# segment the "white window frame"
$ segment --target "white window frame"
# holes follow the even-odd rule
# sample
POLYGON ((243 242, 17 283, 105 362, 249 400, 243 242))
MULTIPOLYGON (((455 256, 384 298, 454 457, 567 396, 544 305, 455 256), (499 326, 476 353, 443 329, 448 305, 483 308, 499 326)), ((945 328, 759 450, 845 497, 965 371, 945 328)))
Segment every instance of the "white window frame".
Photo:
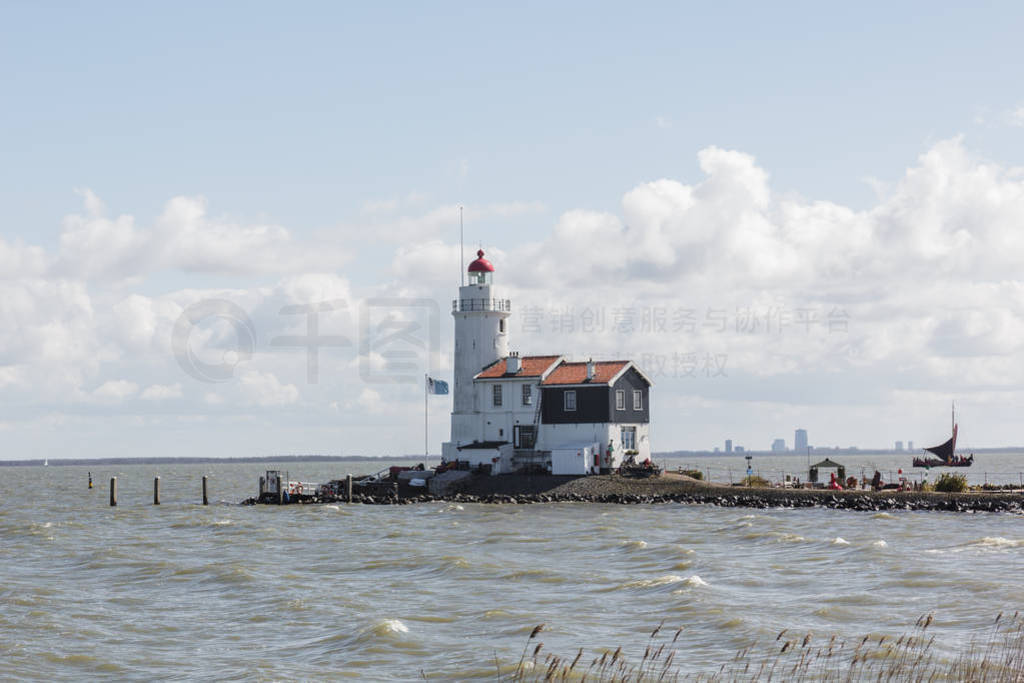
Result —
POLYGON ((528 384, 522 384, 522 406, 528 406, 532 405, 532 385, 528 384))
POLYGON ((643 410, 642 390, 633 390, 633 411, 639 411, 643 410))
POLYGON ((575 412, 577 408, 576 394, 576 390, 566 390, 563 395, 563 407, 565 412, 575 412), (570 404, 570 396, 571 398, 571 407, 570 404))
POLYGON ((615 390, 615 407, 617 411, 625 411, 625 394, 624 390, 615 390))
POLYGON ((501 384, 497 383, 493 385, 492 392, 492 406, 496 408, 503 406, 503 388, 501 384))
POLYGON ((620 428, 620 438, 622 445, 622 451, 633 450, 637 450, 636 445, 636 426, 624 426, 620 428), (627 444, 627 434, 631 435, 629 439, 630 443, 627 444))

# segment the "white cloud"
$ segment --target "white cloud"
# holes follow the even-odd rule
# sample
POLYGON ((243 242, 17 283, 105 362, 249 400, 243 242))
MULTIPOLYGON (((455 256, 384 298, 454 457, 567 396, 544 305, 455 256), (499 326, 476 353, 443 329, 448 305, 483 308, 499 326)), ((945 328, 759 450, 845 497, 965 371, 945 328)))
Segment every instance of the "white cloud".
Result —
POLYGON ((38 247, 25 245, 18 243, 10 244, 0 237, 0 281, 6 280, 11 281, 26 278, 33 278, 43 276, 48 266, 47 260, 44 250, 38 247))
POLYGON ((1020 105, 1008 113, 1008 121, 1011 125, 1019 127, 1024 127, 1024 105, 1020 105))
MULTIPOLYGON (((932 144, 901 176, 876 183, 877 202, 863 210, 780 191, 753 156, 712 146, 699 152, 700 177, 655 179, 623 190, 619 212, 572 208, 550 221, 550 231, 530 242, 509 231, 485 249, 497 268, 496 283, 513 301, 512 346, 520 351, 630 357, 647 364, 658 386, 656 406, 678 405, 701 416, 700 434, 712 429, 715 410, 735 421, 765 424, 763 406, 775 404, 780 415, 838 403, 892 415, 903 410, 898 397, 958 394, 957 399, 1024 405, 1024 276, 1024 171, 975 157, 959 137, 932 144), (704 354, 726 355, 728 379, 701 381, 704 354), (836 308, 847 315, 847 330, 829 333, 825 317, 836 308), (704 324, 711 308, 725 311, 725 332, 704 324), (737 330, 745 310, 760 315, 757 332, 737 330), (789 316, 785 331, 764 329, 771 311, 789 316), (687 354, 697 358, 693 378, 677 376, 687 354), (818 316, 806 332, 795 318, 802 308, 818 316), (694 312, 692 332, 674 317, 681 308, 694 312), (650 314, 661 308, 665 330, 651 330, 650 314), (572 331, 555 329, 559 316, 571 311, 572 331), (605 316, 583 330, 584 311, 605 316), (616 327, 631 315, 631 333, 616 327), (529 327, 527 309, 541 313, 529 327)), ((402 416, 395 437, 414 439, 418 396, 402 388, 367 384, 362 375, 385 369, 380 352, 358 347, 359 302, 376 295, 428 297, 440 303, 443 369, 449 366, 451 322, 446 313, 464 267, 455 238, 458 206, 410 207, 406 198, 357 227, 373 245, 392 244, 390 269, 361 261, 345 276, 338 274, 338 248, 298 239, 282 226, 211 217, 201 198, 173 198, 152 226, 110 212, 86 189, 81 214, 66 218, 57 251, 0 240, 0 384, 8 407, 4 418, 15 431, 76 404, 114 416, 134 396, 192 416, 209 412, 210 424, 228 430, 247 421, 295 427, 298 411, 282 409, 303 401, 302 420, 325 425, 402 416), (206 387, 179 366, 169 346, 175 323, 187 306, 209 298, 234 302, 252 321, 257 350, 251 358, 239 357, 232 379, 206 387), (317 350, 319 384, 305 384, 309 352, 301 346, 273 346, 272 339, 306 334, 305 314, 282 314, 283 307, 326 302, 336 309, 319 313, 320 334, 346 337, 351 345, 317 350), (168 284, 156 275, 168 269, 216 274, 228 280, 219 287, 202 280, 168 284)), ((221 363, 236 349, 238 331, 221 319, 200 323, 189 337, 190 348, 205 363, 221 363)), ((525 201, 467 207, 467 217, 515 227, 531 222, 545 207, 525 201)), ((693 447, 691 431, 678 431, 675 419, 659 427, 660 447, 693 447)), ((369 441, 351 445, 369 453, 380 447, 369 441)))
POLYGON ((96 398, 115 401, 120 401, 135 395, 138 391, 139 387, 136 383, 125 380, 112 380, 105 382, 92 393, 96 398))
POLYGON ((181 383, 176 383, 172 385, 152 385, 148 387, 140 393, 140 398, 144 400, 156 401, 175 398, 182 398, 183 394, 181 383))
POLYGON ((88 189, 79 191, 83 196, 85 213, 65 216, 61 235, 59 256, 54 271, 65 276, 101 280, 116 280, 143 275, 162 270, 174 270, 235 275, 301 272, 337 268, 350 258, 350 254, 333 242, 299 245, 286 228, 271 224, 242 222, 224 218, 212 218, 207 213, 206 201, 201 197, 178 196, 169 200, 151 228, 139 227, 132 215, 105 218, 102 202, 88 189))
POLYGON ((0 388, 16 385, 22 382, 20 367, 11 365, 12 366, 0 366, 0 388))
POLYGON ((249 403, 263 407, 283 406, 295 403, 299 397, 299 392, 296 386, 292 384, 283 384, 273 373, 251 370, 242 373, 239 379, 242 393, 249 403))
POLYGON ((380 413, 383 409, 383 403, 380 393, 370 388, 365 388, 361 391, 356 403, 361 408, 366 410, 371 413, 380 413))
POLYGON ((366 201, 361 208, 362 213, 368 215, 387 214, 399 209, 400 201, 396 197, 390 199, 366 201))
MULTIPOLYGON (((752 382, 773 378, 776 401, 822 402, 822 376, 843 382, 848 401, 878 400, 885 386, 945 387, 962 395, 1022 381, 1024 372, 1016 360, 1024 350, 1024 282, 1018 265, 1024 261, 1024 173, 973 156, 959 137, 933 144, 897 181, 878 186, 879 201, 867 211, 773 192, 769 176, 750 155, 712 147, 698 154, 703 177, 691 184, 667 178, 642 184, 623 194, 622 216, 579 209, 563 212, 549 235, 539 244, 505 244, 507 256, 496 258, 496 282, 512 296, 517 317, 531 305, 542 315, 527 334, 513 335, 513 346, 531 352, 648 356, 667 365, 670 387, 674 355, 689 351, 727 355, 734 381, 700 388, 740 401, 760 391, 752 382), (658 307, 668 311, 691 308, 697 318, 694 332, 659 333, 643 332, 643 315, 658 307), (774 312, 789 331, 767 333, 764 319, 757 334, 736 331, 744 308, 764 316, 774 312), (726 331, 704 328, 706 313, 719 307, 728 318, 726 331), (604 314, 603 328, 582 334, 582 313, 604 314), (802 308, 818 316, 807 335, 792 319, 802 308), (555 317, 573 310, 573 332, 554 333, 555 317), (826 316, 838 312, 847 315, 846 330, 829 331, 826 316), (615 315, 632 315, 632 334, 615 332, 615 315)), ((440 296, 453 290, 442 266, 452 259, 453 244, 434 241, 400 248, 393 269, 428 279, 440 296)))

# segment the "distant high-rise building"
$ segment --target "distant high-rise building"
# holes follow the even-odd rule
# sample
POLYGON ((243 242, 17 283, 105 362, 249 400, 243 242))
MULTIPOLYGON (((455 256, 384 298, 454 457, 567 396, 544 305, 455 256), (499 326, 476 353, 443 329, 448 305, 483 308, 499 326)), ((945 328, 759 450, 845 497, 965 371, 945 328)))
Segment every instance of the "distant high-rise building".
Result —
POLYGON ((742 446, 738 445, 734 447, 734 452, 737 453, 741 453, 745 452, 745 448, 742 446))
POLYGON ((903 441, 899 440, 898 440, 896 441, 895 442, 895 450, 898 451, 903 451, 903 441))
POLYGON ((796 429, 794 439, 794 450, 798 452, 806 452, 808 447, 808 437, 806 429, 796 429))
POLYGON ((907 442, 907 450, 909 451, 913 451, 914 449, 914 442, 911 440, 907 442))
POLYGON ((785 440, 781 438, 776 438, 772 443, 771 447, 771 451, 776 452, 783 452, 787 450, 786 447, 785 440))
POLYGON ((728 453, 732 453, 733 451, 733 443, 731 439, 727 439, 726 441, 725 439, 725 452, 728 453))

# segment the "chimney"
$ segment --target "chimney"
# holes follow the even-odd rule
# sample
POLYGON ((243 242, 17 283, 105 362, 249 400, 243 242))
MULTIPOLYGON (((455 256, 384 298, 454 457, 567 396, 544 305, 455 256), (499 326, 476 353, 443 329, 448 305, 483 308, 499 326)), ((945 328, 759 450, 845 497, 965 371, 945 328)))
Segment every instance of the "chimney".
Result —
POLYGON ((508 357, 506 363, 506 374, 517 374, 521 369, 521 361, 518 352, 512 352, 508 357))
POLYGON ((596 372, 595 364, 592 359, 588 359, 586 366, 586 381, 593 381, 595 376, 596 372))

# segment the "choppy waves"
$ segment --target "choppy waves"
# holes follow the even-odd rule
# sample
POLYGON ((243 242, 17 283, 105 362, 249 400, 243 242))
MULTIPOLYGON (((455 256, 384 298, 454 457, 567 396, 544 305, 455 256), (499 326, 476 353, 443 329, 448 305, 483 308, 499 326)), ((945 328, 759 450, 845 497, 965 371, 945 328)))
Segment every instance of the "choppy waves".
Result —
MULTIPOLYGON (((853 636, 903 627, 920 613, 941 609, 954 615, 937 627, 954 640, 962 624, 993 617, 1015 592, 1024 545, 1017 516, 1004 515, 961 516, 895 512, 867 514, 820 509, 757 511, 686 505, 540 505, 498 509, 483 505, 233 507, 175 503, 174 473, 165 473, 167 505, 151 507, 151 479, 122 467, 122 506, 111 510, 102 494, 84 491, 73 468, 48 468, 47 477, 74 476, 57 487, 72 493, 45 499, 35 507, 14 504, 10 492, 0 491, 0 644, 0 678, 65 679, 123 678, 128 679, 201 678, 215 670, 220 678, 313 679, 348 676, 386 680, 487 677, 495 671, 493 659, 515 663, 526 645, 544 641, 544 651, 574 652, 642 642, 663 619, 668 629, 686 625, 684 669, 693 662, 724 662, 751 641, 790 627, 853 636), (941 554, 941 573, 921 560, 941 554), (530 631, 543 622, 543 635, 529 642, 530 631)), ((239 499, 248 496, 260 472, 233 465, 212 481, 226 489, 236 476, 239 499)), ((182 468, 177 477, 192 487, 205 470, 182 468)))

